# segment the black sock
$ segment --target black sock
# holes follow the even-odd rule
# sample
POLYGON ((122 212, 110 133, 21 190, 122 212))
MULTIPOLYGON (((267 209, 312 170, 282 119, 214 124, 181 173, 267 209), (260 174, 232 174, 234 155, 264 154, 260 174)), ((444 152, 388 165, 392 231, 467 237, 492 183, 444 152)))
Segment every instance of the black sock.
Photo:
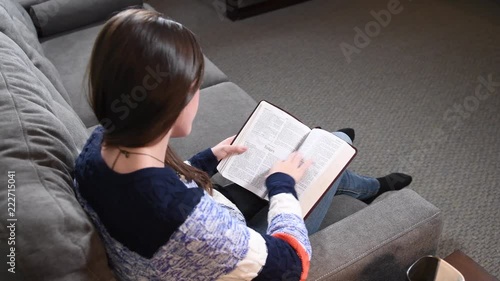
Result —
POLYGON ((385 192, 390 191, 399 190, 409 185, 412 181, 412 176, 401 173, 392 173, 384 177, 376 178, 380 185, 379 190, 376 195, 366 199, 362 200, 364 202, 369 204, 377 197, 385 192))
POLYGON ((355 133, 354 129, 350 128, 345 128, 341 129, 337 130, 337 131, 345 133, 351 140, 353 142, 355 137, 355 133))

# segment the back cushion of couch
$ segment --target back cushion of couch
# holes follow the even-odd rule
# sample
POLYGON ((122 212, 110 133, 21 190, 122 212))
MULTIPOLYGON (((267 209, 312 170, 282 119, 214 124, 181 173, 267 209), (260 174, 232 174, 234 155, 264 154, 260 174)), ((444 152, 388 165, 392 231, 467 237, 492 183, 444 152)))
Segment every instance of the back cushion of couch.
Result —
POLYGON ((0 0, 0 6, 1 6, 7 11, 8 11, 12 18, 16 19, 19 23, 20 22, 26 27, 29 32, 36 36, 37 32, 35 27, 29 15, 26 10, 22 7, 20 3, 19 3, 14 0, 0 0))
POLYGON ((49 0, 18 0, 16 1, 25 8, 28 9, 33 5, 34 5, 48 1, 49 0))
POLYGON ((71 104, 68 94, 61 81, 60 75, 54 65, 45 57, 43 49, 39 41, 32 22, 24 9, 18 3, 11 0, 0 0, 0 31, 6 35, 16 43, 34 64, 45 76, 57 90, 50 94, 55 98, 62 98, 71 104))
POLYGON ((114 277, 108 267, 103 245, 88 218, 76 200, 73 192, 71 175, 75 159, 88 136, 84 125, 65 100, 55 94, 56 90, 47 78, 33 63, 20 47, 4 33, 0 32, 0 127, 2 131, 0 142, 0 179, 4 186, 0 191, 0 243, 3 256, 7 237, 11 236, 11 229, 7 229, 7 218, 16 218, 15 227, 15 270, 27 280, 110 280, 114 277), (15 216, 9 216, 7 203, 8 193, 6 186, 8 179, 8 171, 15 173, 15 189, 9 192, 15 195, 15 216))

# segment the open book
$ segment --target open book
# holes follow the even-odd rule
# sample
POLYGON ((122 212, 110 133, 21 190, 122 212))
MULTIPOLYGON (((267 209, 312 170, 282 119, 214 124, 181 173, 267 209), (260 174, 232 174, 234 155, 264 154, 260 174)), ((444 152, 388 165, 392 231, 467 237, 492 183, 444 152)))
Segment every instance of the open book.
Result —
POLYGON ((264 199, 268 199, 265 184, 265 179, 270 169, 277 161, 286 159, 294 151, 298 151, 307 159, 312 159, 313 163, 299 182, 295 185, 304 218, 310 213, 316 204, 328 190, 332 183, 336 180, 353 158, 357 152, 355 148, 331 133, 321 129, 311 129, 290 114, 265 101, 261 101, 246 122, 232 143, 245 146, 249 148, 244 154, 231 156, 221 161, 217 168, 221 175, 227 179, 249 190, 264 199))

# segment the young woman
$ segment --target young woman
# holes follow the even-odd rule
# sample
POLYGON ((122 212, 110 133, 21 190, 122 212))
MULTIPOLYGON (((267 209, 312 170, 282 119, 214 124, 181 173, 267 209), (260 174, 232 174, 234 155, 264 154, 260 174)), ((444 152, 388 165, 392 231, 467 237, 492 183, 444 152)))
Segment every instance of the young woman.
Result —
MULTIPOLYGON (((201 152, 185 162, 179 159, 169 147, 169 139, 189 135, 199 102, 199 88, 204 71, 203 54, 194 36, 188 29, 156 12, 143 10, 127 10, 116 15, 106 23, 96 40, 89 67, 90 101, 95 114, 102 125, 95 129, 76 161, 75 172, 75 191, 80 202, 93 221, 105 244, 110 264, 119 280, 306 280, 311 254, 307 228, 302 218, 294 186, 311 163, 295 153, 274 165, 266 181, 270 199, 266 230, 260 233, 248 227, 243 216, 233 203, 212 187, 210 179, 219 160, 232 154, 245 152, 245 148, 230 145, 230 137, 214 147, 201 152)), ((372 197, 383 188, 376 179, 358 177, 350 172, 343 177, 344 190, 356 191, 368 187, 365 198, 372 197)), ((319 221, 324 214, 317 214, 315 219, 319 221)))

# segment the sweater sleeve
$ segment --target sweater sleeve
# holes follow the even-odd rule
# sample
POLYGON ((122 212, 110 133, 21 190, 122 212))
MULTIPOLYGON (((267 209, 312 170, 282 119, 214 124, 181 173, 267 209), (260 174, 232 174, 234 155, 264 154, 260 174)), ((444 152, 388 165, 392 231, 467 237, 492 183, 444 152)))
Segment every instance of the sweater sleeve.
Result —
MULTIPOLYGON (((267 254, 265 258, 265 262, 258 274, 253 280, 257 281, 270 280, 306 280, 308 273, 311 254, 311 246, 308 238, 308 234, 302 217, 300 205, 297 199, 295 188, 295 181, 289 175, 282 173, 275 173, 266 178, 266 186, 269 190, 270 204, 268 216, 269 225, 266 235, 262 235, 267 249, 267 254)), ((221 280, 234 280, 230 278, 221 278, 221 280)))
MULTIPOLYGON (((275 173, 266 178, 266 186, 269 190, 270 206, 268 216, 268 224, 267 235, 285 242, 293 249, 300 260, 302 270, 300 276, 300 280, 305 280, 307 277, 312 251, 307 231, 302 216, 301 209, 294 186, 295 182, 293 178, 286 174, 282 173, 275 173)), ((270 253, 268 259, 273 258, 270 253)))
POLYGON ((208 148, 198 153, 189 159, 188 161, 190 165, 199 169, 206 172, 210 177, 214 175, 217 171, 216 168, 218 164, 218 161, 216 157, 210 148, 208 148))

